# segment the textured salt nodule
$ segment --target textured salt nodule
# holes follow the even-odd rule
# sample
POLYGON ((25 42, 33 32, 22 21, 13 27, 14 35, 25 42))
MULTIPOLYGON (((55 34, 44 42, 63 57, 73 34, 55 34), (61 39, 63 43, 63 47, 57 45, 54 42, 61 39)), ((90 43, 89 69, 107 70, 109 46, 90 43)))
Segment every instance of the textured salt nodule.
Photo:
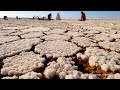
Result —
POLYGON ((42 78, 42 74, 41 73, 37 73, 32 71, 33 72, 29 72, 23 75, 19 76, 19 79, 41 79, 42 78))
POLYGON ((18 77, 14 75, 14 76, 11 77, 7 76, 0 79, 18 79, 18 77))
POLYGON ((50 28, 44 27, 33 27, 35 28, 31 28, 22 30, 20 31, 27 32, 37 32, 35 31, 45 32, 50 30, 50 28))
POLYGON ((69 40, 70 38, 70 36, 63 35, 55 34, 49 34, 51 35, 46 35, 40 38, 42 39, 49 40, 47 41, 60 40, 69 40))
POLYGON ((3 60, 3 64, 4 63, 2 70, 1 68, 1 74, 4 75, 12 75, 25 74, 25 73, 33 71, 39 68, 43 68, 44 67, 44 63, 46 59, 42 57, 39 56, 41 55, 36 54, 33 52, 23 52, 18 55, 14 55, 16 56, 9 57, 3 60))
POLYGON ((20 39, 18 36, 0 36, 0 44, 2 44, 13 41, 20 39))
POLYGON ((74 68, 75 64, 74 66, 75 63, 72 63, 75 61, 72 61, 72 58, 59 57, 56 62, 54 61, 53 61, 49 63, 48 62, 48 66, 45 68, 44 74, 46 77, 47 78, 54 78, 55 74, 56 75, 61 79, 64 79, 70 76, 70 73, 72 75, 71 78, 74 79, 79 79, 80 77, 81 72, 77 71, 78 70, 74 68))
POLYGON ((40 37, 44 35, 42 32, 32 32, 25 34, 21 35, 21 38, 36 38, 40 37))
POLYGON ((94 74, 90 74, 88 78, 89 79, 99 79, 99 77, 98 76, 94 74))
POLYGON ((33 45, 35 45, 41 42, 43 40, 41 40, 37 38, 32 38, 34 39, 23 39, 11 42, 0 45, 0 51, 2 54, 2 56, 0 54, 1 57, 0 58, 3 57, 10 56, 17 54, 23 51, 27 51, 31 49, 33 45))
POLYGON ((120 79, 120 74, 118 73, 114 74, 109 74, 107 77, 107 79, 120 79))
POLYGON ((108 49, 112 51, 119 52, 120 52, 120 40, 119 42, 115 42, 103 41, 105 42, 101 42, 97 43, 100 44, 98 45, 106 49, 108 49))
POLYGON ((54 56, 52 57, 66 56, 72 56, 76 54, 77 52, 81 50, 82 49, 78 47, 74 44, 70 42, 58 40, 56 41, 46 41, 36 46, 35 47, 35 52, 36 52, 40 53, 44 55, 45 54, 50 54, 54 56))
POLYGON ((92 42, 91 42, 89 38, 81 37, 76 37, 72 39, 72 43, 73 42, 83 47, 96 46, 97 46, 97 44, 92 42))
POLYGON ((119 70, 120 72, 120 60, 119 62, 120 58, 120 54, 116 52, 110 52, 103 50, 105 49, 100 49, 97 47, 90 47, 86 48, 85 54, 88 55, 90 56, 88 57, 90 57, 88 61, 91 67, 92 66, 100 66, 102 70, 107 71, 114 71, 119 70))

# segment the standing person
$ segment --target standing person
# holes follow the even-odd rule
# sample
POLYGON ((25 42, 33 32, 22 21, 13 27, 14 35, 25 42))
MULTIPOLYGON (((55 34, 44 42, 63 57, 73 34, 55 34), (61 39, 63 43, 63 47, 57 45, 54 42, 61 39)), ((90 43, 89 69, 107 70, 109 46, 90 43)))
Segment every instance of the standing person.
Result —
POLYGON ((48 19, 51 20, 52 18, 52 14, 50 14, 52 13, 48 14, 48 19))
POLYGON ((17 15, 16 18, 17 19, 19 19, 17 15))
POLYGON ((86 20, 86 16, 84 12, 81 12, 81 21, 85 21, 86 20))

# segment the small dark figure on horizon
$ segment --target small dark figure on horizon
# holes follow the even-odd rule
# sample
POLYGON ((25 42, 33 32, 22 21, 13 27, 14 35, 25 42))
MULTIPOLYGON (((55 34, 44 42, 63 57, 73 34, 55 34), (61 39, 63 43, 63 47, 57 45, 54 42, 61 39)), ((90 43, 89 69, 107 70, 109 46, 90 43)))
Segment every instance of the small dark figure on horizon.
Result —
POLYGON ((85 21, 86 20, 86 16, 84 12, 81 12, 81 21, 85 21))
POLYGON ((19 19, 17 15, 16 17, 17 21, 19 19))
POLYGON ((48 20, 51 20, 52 18, 52 14, 50 14, 52 13, 48 14, 48 20))
POLYGON ((8 20, 7 16, 4 16, 4 20, 8 20))
POLYGON ((33 19, 35 19, 34 16, 33 19))

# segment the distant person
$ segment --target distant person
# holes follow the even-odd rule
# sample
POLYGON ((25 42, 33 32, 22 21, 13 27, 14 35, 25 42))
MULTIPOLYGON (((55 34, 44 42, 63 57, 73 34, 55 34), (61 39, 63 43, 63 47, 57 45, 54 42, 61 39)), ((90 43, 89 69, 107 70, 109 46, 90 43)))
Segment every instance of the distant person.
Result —
POLYGON ((85 21, 86 20, 86 16, 84 12, 81 12, 81 21, 85 21))
POLYGON ((56 20, 61 20, 60 14, 58 13, 57 12, 56 20))
POLYGON ((52 13, 48 14, 48 20, 51 20, 52 18, 52 14, 50 14, 52 13))
POLYGON ((4 20, 8 20, 7 16, 4 16, 4 20))
POLYGON ((19 19, 17 15, 16 18, 17 19, 19 19))
POLYGON ((35 19, 35 17, 32 18, 35 19))

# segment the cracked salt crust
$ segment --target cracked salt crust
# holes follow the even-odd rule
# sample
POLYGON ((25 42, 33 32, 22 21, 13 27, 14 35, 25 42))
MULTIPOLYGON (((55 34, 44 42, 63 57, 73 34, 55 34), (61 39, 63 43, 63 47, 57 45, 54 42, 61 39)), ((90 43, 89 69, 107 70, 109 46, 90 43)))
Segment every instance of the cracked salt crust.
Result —
POLYGON ((120 41, 116 42, 103 41, 105 42, 101 42, 97 43, 100 44, 98 45, 106 49, 108 49, 112 51, 119 52, 120 52, 120 41))
POLYGON ((10 33, 11 36, 14 36, 21 35, 29 33, 30 32, 26 32, 18 31, 14 33, 10 33))
POLYGON ((41 42, 43 40, 41 40, 37 38, 34 38, 30 39, 23 39, 11 42, 0 45, 0 58, 7 57, 5 56, 10 56, 14 55, 23 51, 27 51, 31 49, 33 45, 35 45, 41 42))
MULTIPOLYGON (((33 52, 23 52, 18 55, 12 56, 13 57, 8 57, 5 59, 3 61, 4 64, 2 69, 1 70, 1 74, 4 75, 8 75, 9 76, 14 75, 25 74, 32 71, 36 70, 36 69, 44 67, 44 63, 46 60, 46 59, 42 57, 38 54, 36 54, 33 52)), ((26 75, 22 76, 20 77, 22 78, 26 75)))
POLYGON ((33 27, 35 28, 31 28, 22 30, 20 31, 27 32, 33 32, 37 31, 41 32, 45 32, 50 30, 50 28, 44 27, 33 27))
POLYGON ((35 52, 36 52, 40 53, 44 55, 45 54, 50 54, 54 57, 65 56, 71 56, 75 54, 80 50, 81 50, 81 48, 76 46, 76 45, 70 42, 58 40, 54 41, 46 41, 36 46, 35 47, 35 52))
POLYGON ((17 36, 0 36, 0 44, 2 44, 13 41, 21 39, 17 36))
POLYGON ((0 32, 0 36, 6 36, 12 34, 10 33, 15 33, 17 31, 15 30, 1 30, 0 32))
POLYGON ((84 34, 79 32, 75 32, 69 31, 63 35, 66 35, 76 37, 80 37, 84 36, 84 34))
POLYGON ((53 40, 51 41, 56 40, 69 40, 70 38, 70 36, 63 35, 55 34, 49 34, 51 35, 46 35, 41 37, 41 39, 49 40, 53 40))
POLYGON ((47 35, 52 34, 65 34, 63 33, 67 30, 63 29, 52 29, 54 30, 49 30, 51 31, 47 32, 47 35))
POLYGON ((30 28, 30 26, 20 26, 16 27, 5 27, 2 29, 7 30, 5 29, 9 30, 7 29, 13 30, 11 29, 18 30, 22 30, 28 28, 30 28))
POLYGON ((83 37, 76 37, 71 40, 71 41, 83 47, 96 46, 97 46, 97 44, 92 42, 91 41, 89 38, 83 37))
POLYGON ((25 34, 21 35, 21 38, 39 38, 44 35, 42 32, 32 32, 25 34))

